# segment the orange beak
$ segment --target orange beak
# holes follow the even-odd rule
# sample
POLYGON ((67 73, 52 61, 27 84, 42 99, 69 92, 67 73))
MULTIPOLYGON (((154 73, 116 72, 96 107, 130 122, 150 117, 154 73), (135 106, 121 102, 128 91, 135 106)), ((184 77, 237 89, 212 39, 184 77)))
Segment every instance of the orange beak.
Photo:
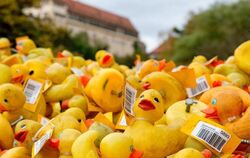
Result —
POLYGON ((146 90, 150 88, 151 84, 148 82, 147 82, 143 84, 143 88, 146 90))
POLYGON ((83 86, 86 87, 88 83, 91 78, 91 76, 87 75, 82 75, 84 76, 80 76, 80 80, 83 86))
POLYGON ((17 45, 16 48, 18 52, 21 52, 23 48, 21 45, 17 45))
POLYGON ((95 121, 92 119, 86 119, 88 120, 84 120, 86 121, 84 122, 86 127, 89 128, 95 121))
POLYGON ((111 55, 109 54, 107 54, 103 57, 102 62, 103 64, 107 64, 111 59, 111 55))
POLYGON ((202 152, 202 154, 204 157, 205 158, 211 158, 212 156, 212 154, 210 150, 206 149, 205 148, 202 152))
POLYGON ((49 146, 55 149, 59 149, 59 145, 60 141, 59 139, 55 139, 51 138, 50 140, 49 138, 49 146))
POLYGON ((155 107, 151 101, 146 99, 144 99, 140 101, 139 106, 139 107, 145 111, 154 110, 155 108, 155 107))
POLYGON ((64 58, 65 56, 61 53, 63 52, 58 52, 57 57, 60 58, 64 58))
POLYGON ((218 87, 222 85, 222 82, 218 80, 219 81, 214 81, 212 84, 213 87, 218 87))
POLYGON ((132 153, 130 154, 129 158, 142 158, 143 154, 143 152, 136 149, 133 149, 132 153))
POLYGON ((14 83, 19 83, 23 82, 24 78, 24 75, 17 75, 19 76, 12 77, 11 82, 14 83))
POLYGON ((16 140, 22 143, 25 141, 28 134, 28 130, 23 130, 19 131, 19 132, 14 135, 16 136, 14 136, 16 140))
POLYGON ((219 65, 224 63, 224 61, 222 60, 217 60, 219 59, 215 60, 210 64, 212 67, 215 67, 219 65))
POLYGON ((1 113, 9 110, 4 106, 0 104, 0 111, 1 113))
POLYGON ((160 61, 159 60, 159 64, 158 71, 160 71, 164 69, 166 65, 166 60, 164 59, 160 61))
POLYGON ((204 113, 205 113, 206 116, 205 117, 207 118, 219 120, 218 114, 217 113, 217 109, 214 107, 209 107, 201 111, 204 113))
POLYGON ((69 100, 64 100, 61 105, 61 109, 64 110, 65 110, 69 108, 69 100))

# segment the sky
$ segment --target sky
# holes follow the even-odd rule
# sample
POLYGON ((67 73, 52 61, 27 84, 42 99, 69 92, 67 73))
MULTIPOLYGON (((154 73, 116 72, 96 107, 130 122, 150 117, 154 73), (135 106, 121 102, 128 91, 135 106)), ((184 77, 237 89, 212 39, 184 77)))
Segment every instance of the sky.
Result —
POLYGON ((190 12, 197 12, 205 9, 217 2, 231 2, 236 0, 80 0, 80 1, 105 10, 118 14, 122 16, 128 17, 139 32, 139 36, 142 41, 146 44, 146 48, 148 52, 152 51, 154 49, 166 38, 169 31, 174 27, 182 28, 187 21, 189 16, 190 12))

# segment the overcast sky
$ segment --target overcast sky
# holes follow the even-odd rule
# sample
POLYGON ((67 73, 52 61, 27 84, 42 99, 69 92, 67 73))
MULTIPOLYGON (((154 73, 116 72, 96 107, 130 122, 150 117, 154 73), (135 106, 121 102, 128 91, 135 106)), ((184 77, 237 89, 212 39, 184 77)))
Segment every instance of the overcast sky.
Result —
POLYGON ((179 28, 183 26, 187 20, 189 16, 190 11, 196 12, 207 8, 216 2, 231 2, 236 0, 80 0, 80 1, 117 14, 128 17, 132 22, 138 31, 141 39, 146 45, 147 51, 151 51, 159 45, 163 39, 163 36, 159 36, 159 33, 162 32, 165 34, 175 26, 179 27, 179 28))

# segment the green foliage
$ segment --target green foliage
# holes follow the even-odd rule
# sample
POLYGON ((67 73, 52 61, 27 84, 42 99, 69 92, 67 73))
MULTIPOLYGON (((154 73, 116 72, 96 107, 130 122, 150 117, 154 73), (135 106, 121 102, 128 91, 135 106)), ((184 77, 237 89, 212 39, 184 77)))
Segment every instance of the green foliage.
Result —
POLYGON ((190 18, 182 31, 179 32, 179 38, 178 36, 174 45, 174 60, 178 63, 187 63, 191 61, 194 56, 200 54, 204 55, 209 58, 217 55, 221 58, 224 59, 233 54, 235 48, 241 43, 245 41, 250 39, 250 30, 249 32, 250 24, 250 0, 241 0, 237 2, 230 4, 221 4, 217 3, 212 6, 207 10, 196 14, 192 14, 190 18))
POLYGON ((71 32, 63 28, 59 28, 52 25, 51 26, 52 22, 48 20, 43 22, 38 19, 34 18, 30 18, 22 14, 22 8, 32 6, 39 4, 39 0, 6 0, 0 2, 0 37, 6 37, 10 39, 13 44, 15 43, 15 38, 21 36, 29 36, 33 40, 34 40, 38 47, 48 47, 52 48, 55 53, 64 49, 68 49, 68 50, 79 54, 83 56, 88 59, 94 59, 95 52, 100 49, 104 49, 108 46, 102 45, 91 46, 89 42, 88 37, 86 33, 82 33, 75 35, 71 35, 71 32))

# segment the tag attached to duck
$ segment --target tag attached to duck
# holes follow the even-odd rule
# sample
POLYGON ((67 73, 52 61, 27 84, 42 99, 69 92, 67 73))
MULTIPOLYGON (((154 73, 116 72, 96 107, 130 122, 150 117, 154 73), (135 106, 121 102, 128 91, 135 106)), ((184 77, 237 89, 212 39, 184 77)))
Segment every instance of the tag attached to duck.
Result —
POLYGON ((50 120, 47 118, 39 114, 38 113, 38 117, 37 121, 43 126, 47 125, 48 124, 50 120))
POLYGON ((49 89, 52 85, 52 81, 50 80, 45 80, 44 86, 43 89, 43 93, 49 89))
POLYGON ((72 67, 71 70, 73 73, 79 77, 84 75, 83 71, 81 69, 74 67, 72 67))
POLYGON ((108 126, 114 130, 115 128, 115 124, 114 126, 113 121, 110 120, 110 119, 100 112, 99 112, 94 119, 96 122, 100 122, 108 126))
POLYGON ((196 96, 204 92, 209 90, 211 86, 211 80, 209 75, 205 75, 203 76, 202 76, 196 79, 196 85, 197 83, 196 87, 192 88, 186 88, 186 91, 189 98, 195 97, 196 96))
POLYGON ((32 158, 33 158, 37 155, 48 140, 52 137, 53 131, 55 127, 52 123, 48 123, 48 124, 39 129, 38 131, 32 139, 34 140, 32 141, 35 141, 32 147, 32 158))
POLYGON ((183 68, 177 71, 168 72, 168 73, 180 82, 183 86, 183 87, 188 88, 195 88, 197 85, 196 80, 195 73, 193 69, 183 68))
POLYGON ((36 80, 29 78, 28 78, 24 85, 24 90, 23 90, 26 97, 26 101, 24 107, 26 109, 32 112, 35 112, 37 107, 39 98, 41 97, 44 85, 44 81, 36 80))
POLYGON ((237 137, 234 133, 228 130, 223 126, 212 121, 208 119, 193 115, 189 120, 181 129, 182 132, 192 137, 197 140, 201 143, 203 144, 211 151, 215 154, 219 156, 219 157, 226 158, 226 155, 228 155, 232 153, 238 146, 241 142, 241 139, 237 137))
POLYGON ((125 130, 127 127, 128 126, 127 121, 125 116, 124 111, 122 111, 119 118, 115 127, 115 129, 120 130, 125 130))
POLYGON ((134 116, 133 111, 133 105, 136 99, 137 91, 137 90, 128 83, 126 83, 125 87, 125 91, 124 106, 124 111, 128 114, 132 116, 134 116))

